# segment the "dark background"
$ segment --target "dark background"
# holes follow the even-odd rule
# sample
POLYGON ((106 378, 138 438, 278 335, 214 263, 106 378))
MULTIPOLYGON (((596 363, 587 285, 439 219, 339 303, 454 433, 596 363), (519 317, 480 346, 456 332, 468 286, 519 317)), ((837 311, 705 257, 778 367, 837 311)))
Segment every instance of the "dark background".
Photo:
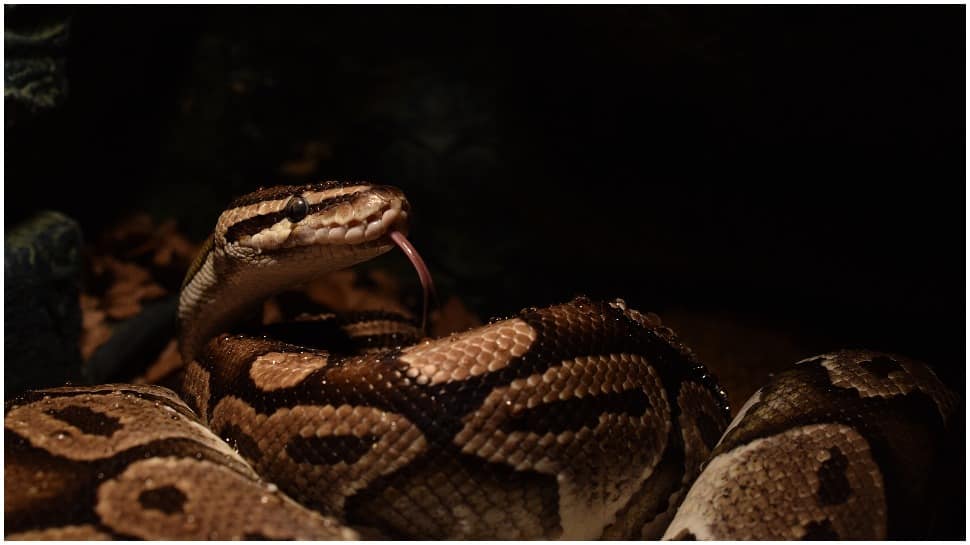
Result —
POLYGON ((262 185, 324 179, 359 178, 397 185, 407 190, 418 217, 413 236, 447 291, 459 294, 484 316, 509 313, 523 306, 559 301, 578 293, 624 297, 637 308, 724 312, 847 345, 893 350, 928 359, 960 389, 964 381, 964 7, 864 7, 300 7, 146 7, 19 8, 13 19, 49 14, 71 18, 67 53, 68 98, 61 107, 7 128, 5 210, 8 225, 37 208, 56 208, 78 219, 91 235, 135 209, 178 218, 190 237, 202 239, 229 198, 262 185), (302 164, 302 172, 282 167, 288 161, 302 164))
MULTIPOLYGON (((9 226, 36 209, 53 208, 77 218, 89 238, 132 211, 148 210, 158 218, 177 217, 184 232, 201 241, 228 199, 262 185, 349 178, 399 185, 409 194, 417 218, 411 238, 428 260, 443 293, 458 295, 483 318, 567 299, 576 294, 626 298, 631 305, 666 317, 702 356, 733 354, 736 369, 763 353, 803 356, 841 347, 869 347, 924 358, 955 390, 965 393, 965 7, 460 7, 154 7, 5 8, 8 22, 70 17, 70 40, 59 54, 66 58, 67 98, 58 108, 29 115, 7 108, 5 220, 9 226)), ((752 391, 767 373, 758 372, 736 381, 752 391)))

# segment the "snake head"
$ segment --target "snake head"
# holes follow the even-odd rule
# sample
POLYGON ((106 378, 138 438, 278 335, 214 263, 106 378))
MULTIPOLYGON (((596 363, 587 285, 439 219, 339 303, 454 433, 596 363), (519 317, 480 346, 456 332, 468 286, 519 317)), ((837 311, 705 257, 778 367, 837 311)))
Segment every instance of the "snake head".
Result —
POLYGON ((347 259, 359 254, 362 261, 393 247, 389 232, 407 233, 409 205, 402 191, 396 188, 359 182, 330 182, 298 186, 280 186, 256 191, 234 200, 218 219, 213 241, 228 257, 240 260, 291 260, 318 256, 334 259, 343 266, 349 266, 347 259))
POLYGON ((382 254, 404 241, 403 247, 413 261, 420 261, 404 237, 408 230, 409 204, 400 189, 361 182, 326 182, 297 186, 279 186, 259 190, 235 199, 219 217, 214 232, 187 273, 180 295, 178 312, 180 347, 184 361, 189 362, 208 338, 221 331, 241 315, 257 307, 266 297, 321 276, 329 272, 349 267, 382 254))

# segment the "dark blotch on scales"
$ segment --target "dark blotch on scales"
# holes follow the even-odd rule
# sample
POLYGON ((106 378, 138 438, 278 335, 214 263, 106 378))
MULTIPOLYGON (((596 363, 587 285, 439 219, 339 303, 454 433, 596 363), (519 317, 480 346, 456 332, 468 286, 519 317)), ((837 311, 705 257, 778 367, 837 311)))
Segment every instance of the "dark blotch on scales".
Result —
POLYGON ((585 427, 593 429, 598 425, 600 415, 605 413, 622 414, 636 417, 643 416, 651 404, 643 390, 635 389, 618 393, 602 394, 587 397, 566 399, 543 404, 511 416, 503 426, 506 431, 530 431, 541 435, 547 433, 560 433, 567 430, 576 431, 585 427))
POLYGON ((859 365, 874 375, 881 379, 886 379, 890 373, 894 372, 905 371, 897 361, 888 357, 878 356, 869 361, 863 362, 859 365))
POLYGON ((71 405, 59 410, 51 410, 50 415, 80 430, 86 434, 108 437, 123 427, 118 418, 93 410, 87 407, 71 405))
POLYGON ((359 437, 348 435, 338 435, 334 436, 312 437, 295 436, 286 444, 286 451, 290 458, 297 463, 304 463, 320 465, 330 465, 342 462, 349 464, 356 462, 371 449, 373 445, 379 440, 379 436, 369 435, 359 437))
POLYGON ((139 504, 146 509, 152 509, 160 511, 168 515, 183 512, 184 504, 187 500, 187 496, 175 486, 169 485, 147 490, 141 492, 138 497, 139 504))
POLYGON ((235 450, 246 459, 250 461, 256 461, 260 459, 262 453, 256 440, 246 433, 236 425, 232 424, 224 427, 218 435, 222 438, 235 450))
POLYGON ((848 459, 838 447, 829 448, 830 459, 824 461, 818 471, 818 476, 820 483, 817 493, 817 497, 820 505, 837 505, 845 502, 851 494, 851 487, 846 476, 846 470, 849 464, 848 459))
POLYGON ((802 540, 837 540, 841 538, 832 526, 830 521, 828 519, 818 522, 811 522, 806 525, 806 533, 803 535, 802 540))
POLYGON ((696 424, 704 444, 712 450, 720 439, 723 429, 711 416, 705 413, 699 413, 695 419, 696 424))

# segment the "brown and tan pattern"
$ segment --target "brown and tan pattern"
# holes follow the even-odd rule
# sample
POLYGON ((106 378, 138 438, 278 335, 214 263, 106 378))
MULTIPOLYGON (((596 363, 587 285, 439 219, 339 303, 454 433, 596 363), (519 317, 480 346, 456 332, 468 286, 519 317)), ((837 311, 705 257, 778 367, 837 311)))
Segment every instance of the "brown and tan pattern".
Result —
POLYGON ((425 342, 406 349, 399 359, 409 365, 408 375, 419 384, 437 384, 447 382, 464 380, 469 377, 496 371, 510 364, 513 358, 521 357, 528 350, 535 339, 535 332, 527 323, 514 319, 482 327, 471 334, 458 335, 443 342, 425 342))
POLYGON ((726 414, 723 410, 723 400, 718 398, 706 385, 690 380, 682 382, 675 402, 670 406, 680 415, 675 418, 679 425, 672 427, 667 443, 667 448, 656 468, 633 495, 628 503, 617 514, 615 522, 604 530, 603 537, 613 539, 636 537, 656 539, 662 535, 691 484, 719 438, 726 419, 726 414))
POLYGON ((939 409, 941 418, 946 419, 953 411, 954 400, 936 376, 923 364, 901 356, 866 352, 867 351, 843 351, 834 355, 821 356, 820 363, 828 372, 832 385, 840 388, 856 390, 860 396, 869 397, 877 396, 887 399, 915 392, 921 392, 930 396, 939 409), (854 363, 847 365, 847 360, 854 363))
POLYGON ((195 361, 193 361, 186 366, 186 371, 182 391, 183 396, 188 404, 204 422, 209 416, 209 401, 211 397, 211 393, 209 389, 210 377, 210 373, 195 361))
POLYGON ((639 486, 650 474, 663 454, 670 425, 670 408, 660 379, 643 356, 620 353, 616 354, 575 358, 528 377, 514 380, 506 387, 497 387, 488 396, 480 408, 466 418, 464 427, 455 438, 455 443, 465 452, 492 462, 504 463, 519 471, 531 471, 556 476, 559 484, 560 508, 564 539, 597 538, 639 486), (631 451, 630 443, 642 446, 631 451))
POLYGON ((423 456, 401 470, 377 483, 369 489, 349 499, 347 509, 349 518, 365 525, 382 529, 383 534, 396 537, 419 536, 426 538, 450 537, 456 539, 471 539, 482 536, 503 539, 524 539, 539 536, 550 539, 562 537, 559 510, 557 484, 554 478, 531 472, 517 472, 502 464, 489 464, 477 459, 445 450, 423 456))
POLYGON ((343 326, 344 331, 352 338, 361 338, 399 334, 404 334, 408 336, 416 338, 420 336, 420 332, 418 328, 396 320, 383 320, 377 319, 358 322, 349 323, 343 326))
POLYGON ((168 390, 132 385, 106 385, 94 391, 82 389, 64 391, 74 395, 59 395, 60 391, 54 390, 34 402, 23 404, 14 403, 7 408, 4 428, 16 434, 31 446, 68 460, 89 461, 110 457, 150 441, 183 439, 195 441, 215 451, 229 455, 232 451, 200 424, 188 408, 168 390))
MULTIPOLYGON (((501 530, 508 537, 582 538, 599 536, 650 476, 667 449, 668 436, 681 438, 680 421, 672 421, 667 391, 689 383, 706 392, 722 429, 727 417, 720 393, 703 382, 703 369, 681 348, 668 344, 669 331, 640 323, 614 307, 580 298, 565 305, 523 311, 519 316, 468 332, 420 344, 414 348, 361 356, 326 355, 273 340, 227 335, 211 340, 198 363, 209 375, 206 388, 215 404, 208 424, 265 475, 298 501, 357 525, 377 528, 387 536, 488 537, 501 530), (292 380, 291 363, 300 367, 299 380, 292 380), (272 370, 278 371, 271 384, 266 378, 272 370)), ((674 484, 682 489, 696 473, 696 464, 674 484)))
POLYGON ((291 387, 297 385, 316 370, 326 367, 328 359, 326 354, 316 354, 309 352, 296 353, 276 352, 271 352, 259 356, 252 363, 249 371, 250 377, 257 388, 266 391, 271 391, 291 387))
POLYGON ((5 420, 5 530, 7 539, 232 539, 255 538, 286 539, 353 539, 358 535, 331 520, 295 503, 259 477, 244 460, 196 419, 191 410, 168 389, 152 386, 108 385, 92 387, 67 387, 31 392, 8 402, 5 420))
POLYGON ((278 409, 270 416, 258 415, 253 407, 238 398, 226 397, 215 408, 210 425, 234 445, 243 456, 249 459, 262 475, 278 483, 297 500, 325 512, 342 514, 345 500, 380 476, 394 471, 404 466, 426 449, 426 443, 421 432, 402 416, 366 407, 348 405, 300 406, 278 409))
POLYGON ((929 516, 927 504, 933 489, 928 470, 944 445, 946 419, 952 414, 955 400, 926 366, 896 355, 868 351, 848 350, 804 360, 789 371, 778 375, 747 402, 719 443, 705 469, 682 504, 664 537, 678 539, 912 539, 925 534, 929 516))
POLYGON ((209 461, 172 457, 156 456, 130 464, 120 475, 104 482, 98 489, 96 511, 104 525, 121 534, 147 539, 288 539, 355 538, 355 533, 338 525, 334 520, 318 516, 279 494, 275 485, 243 479, 226 467, 209 461))
POLYGON ((356 181, 267 188, 235 200, 219 218, 212 236, 190 268, 179 299, 179 349, 185 366, 183 400, 165 388, 129 385, 60 388, 27 393, 5 404, 5 530, 7 539, 350 539, 362 537, 467 539, 496 538, 525 539, 652 538, 782 539, 919 537, 929 516, 923 499, 933 491, 927 472, 938 452, 956 400, 923 364, 892 355, 850 350, 805 360, 757 391, 730 425, 725 393, 687 346, 655 315, 630 308, 620 299, 604 302, 579 297, 565 304, 524 310, 510 318, 437 339, 417 340, 421 330, 407 318, 378 310, 271 324, 240 334, 224 333, 234 321, 278 291, 386 252, 395 240, 409 255, 428 289, 428 270, 404 237, 410 207, 399 190, 356 181))
POLYGON ((759 439, 713 459, 691 489, 666 535, 677 536, 683 531, 689 531, 698 539, 781 539, 833 539, 865 536, 870 539, 886 539, 886 509, 882 478, 864 438, 850 427, 833 424, 817 424, 795 428, 771 437, 759 439))
POLYGON ((88 540, 108 540, 112 538, 111 534, 100 531, 95 525, 87 524, 85 525, 71 525, 60 527, 37 530, 33 530, 6 535, 4 539, 13 540, 45 541, 88 540))

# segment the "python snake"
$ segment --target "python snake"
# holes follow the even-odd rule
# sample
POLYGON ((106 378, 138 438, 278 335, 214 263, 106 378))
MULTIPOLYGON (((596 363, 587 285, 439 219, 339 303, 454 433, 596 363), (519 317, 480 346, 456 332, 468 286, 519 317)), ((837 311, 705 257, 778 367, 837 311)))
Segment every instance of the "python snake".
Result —
POLYGON ((419 341, 420 329, 395 315, 374 313, 335 326, 348 337, 372 343, 354 354, 310 345, 292 336, 223 333, 257 303, 280 290, 385 253, 407 233, 409 205, 400 190, 368 183, 326 183, 263 189, 235 200, 222 214, 184 282, 178 311, 180 352, 186 364, 182 396, 156 385, 69 386, 29 392, 5 403, 5 537, 9 539, 352 539, 364 537, 479 538, 863 538, 918 537, 926 530, 929 468, 938 454, 957 400, 925 365, 897 355, 845 350, 800 362, 759 389, 731 421, 724 393, 691 351, 655 315, 630 309, 622 300, 599 302, 582 298, 547 308, 523 310, 516 316, 441 339, 419 341))

